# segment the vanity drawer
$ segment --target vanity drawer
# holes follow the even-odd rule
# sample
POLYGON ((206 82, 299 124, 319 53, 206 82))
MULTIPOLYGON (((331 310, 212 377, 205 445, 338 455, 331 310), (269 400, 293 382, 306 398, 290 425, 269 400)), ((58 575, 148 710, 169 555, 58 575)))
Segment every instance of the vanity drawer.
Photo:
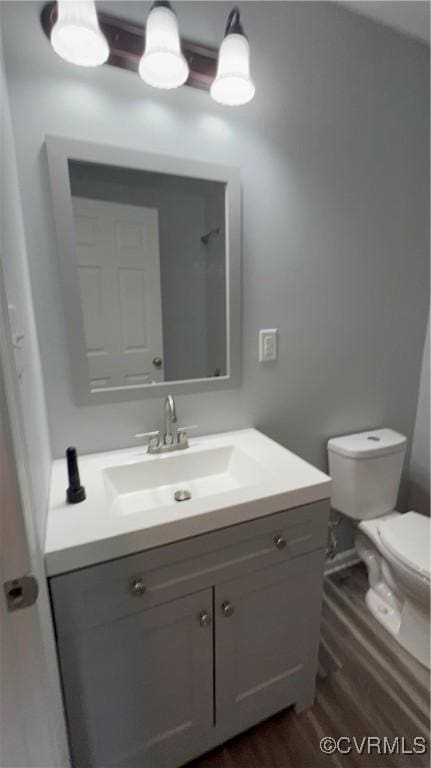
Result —
POLYGON ((103 624, 231 579, 302 555, 325 546, 326 541, 329 500, 282 512, 210 533, 52 578, 50 584, 58 634, 62 634, 103 624))

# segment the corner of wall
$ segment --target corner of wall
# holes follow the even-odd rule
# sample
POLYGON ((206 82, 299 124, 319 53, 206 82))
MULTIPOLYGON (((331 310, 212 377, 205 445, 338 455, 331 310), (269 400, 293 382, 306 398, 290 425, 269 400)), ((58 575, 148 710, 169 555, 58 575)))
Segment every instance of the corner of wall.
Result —
POLYGON ((430 342, 429 319, 425 339, 417 403, 416 417, 411 452, 409 471, 409 495, 408 500, 409 508, 426 515, 430 515, 430 342))

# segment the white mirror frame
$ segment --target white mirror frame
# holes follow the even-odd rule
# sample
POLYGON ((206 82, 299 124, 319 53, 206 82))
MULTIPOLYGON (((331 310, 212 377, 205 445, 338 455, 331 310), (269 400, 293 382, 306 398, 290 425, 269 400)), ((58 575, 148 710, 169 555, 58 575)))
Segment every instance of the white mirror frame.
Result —
POLYGON ((241 196, 239 170, 228 167, 163 155, 157 155, 124 148, 51 136, 46 136, 46 144, 59 258, 61 265, 63 297, 70 349, 70 365, 74 391, 78 404, 88 404, 129 401, 154 396, 160 397, 168 393, 176 394, 212 391, 239 386, 241 364, 241 196), (226 185, 225 207, 226 281, 226 375, 218 377, 164 382, 91 391, 89 381, 82 312, 80 302, 78 271, 76 261, 74 224, 68 160, 81 161, 221 182, 226 185))

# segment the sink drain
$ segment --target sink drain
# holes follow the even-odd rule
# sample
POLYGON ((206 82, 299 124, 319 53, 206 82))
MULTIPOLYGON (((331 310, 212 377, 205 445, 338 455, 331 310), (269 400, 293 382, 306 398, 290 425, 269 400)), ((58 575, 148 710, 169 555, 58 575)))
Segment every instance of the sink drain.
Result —
POLYGON ((180 489, 176 491, 175 490, 174 497, 175 501, 180 502, 186 501, 191 499, 191 492, 185 489, 180 489))

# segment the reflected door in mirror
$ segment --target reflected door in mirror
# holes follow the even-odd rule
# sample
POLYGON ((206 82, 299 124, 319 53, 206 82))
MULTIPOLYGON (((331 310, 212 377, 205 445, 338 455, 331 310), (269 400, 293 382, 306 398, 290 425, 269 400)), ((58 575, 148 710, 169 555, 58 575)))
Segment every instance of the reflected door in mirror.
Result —
POLYGON ((158 211, 152 208, 72 196, 75 226, 76 252, 90 386, 92 390, 156 383, 164 380, 163 367, 163 341, 158 211))

